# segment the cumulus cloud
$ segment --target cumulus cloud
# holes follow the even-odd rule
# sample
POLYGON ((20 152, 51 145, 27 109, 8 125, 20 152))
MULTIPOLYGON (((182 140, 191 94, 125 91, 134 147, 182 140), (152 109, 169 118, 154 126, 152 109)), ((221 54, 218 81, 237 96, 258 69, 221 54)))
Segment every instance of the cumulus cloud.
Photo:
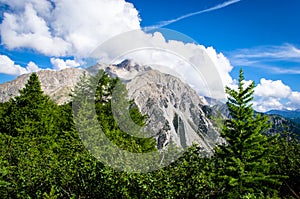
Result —
POLYGON ((57 58, 51 58, 50 60, 55 70, 61 70, 67 68, 71 68, 80 66, 80 63, 77 62, 73 60, 68 59, 66 60, 61 59, 57 58))
MULTIPOLYGON (((230 75, 233 65, 261 64, 272 59, 286 61, 300 62, 300 50, 294 46, 290 45, 262 47, 251 49, 242 49, 230 55, 230 61, 221 53, 217 52, 213 47, 206 47, 195 42, 186 43, 181 41, 182 36, 170 40, 166 39, 166 35, 159 33, 147 34, 141 30, 139 14, 132 4, 122 0, 91 0, 87 1, 81 0, 0 0, 0 3, 8 5, 10 9, 4 12, 3 20, 0 26, 1 41, 8 49, 27 48, 51 57, 50 62, 55 70, 79 66, 78 60, 88 57, 100 45, 106 51, 101 54, 101 62, 112 61, 118 62, 124 59, 132 59, 141 64, 149 64, 163 71, 178 76, 191 85, 201 94, 209 96, 220 97, 215 91, 222 93, 225 85, 235 86, 236 82, 230 75), (131 30, 138 30, 133 34, 123 34, 131 30), (111 40, 114 36, 118 36, 112 42, 104 43, 111 40), (75 57, 74 61, 63 57, 75 57)), ((255 100, 254 105, 257 110, 264 111, 269 109, 294 108, 299 105, 300 92, 294 92, 282 82, 262 79, 255 89, 255 100)), ((0 73, 18 75, 39 70, 37 65, 30 61, 26 67, 15 64, 8 56, 0 55, 0 73)), ((299 71, 292 69, 283 71, 279 67, 278 72, 294 73, 299 71)), ((227 1, 234 3, 239 0, 227 1)))
MULTIPOLYGON (((105 56, 115 57, 121 55, 120 52, 124 52, 128 46, 132 49, 135 47, 152 47, 152 51, 135 50, 130 56, 127 52, 123 58, 130 58, 142 64, 149 64, 163 66, 169 66, 168 71, 172 70, 199 91, 199 93, 208 95, 221 87, 232 84, 232 80, 229 74, 232 68, 228 59, 221 53, 216 52, 212 47, 206 47, 193 43, 185 43, 180 41, 172 40, 168 40, 160 33, 148 34, 142 31, 140 25, 140 19, 137 11, 132 4, 122 0, 55 0, 51 1, 45 0, 26 0, 22 1, 14 0, 0 0, 1 2, 6 4, 11 8, 4 13, 4 17, 0 29, 2 42, 8 49, 23 48, 29 48, 50 57, 57 57, 50 60, 55 70, 59 70, 65 68, 78 66, 77 61, 65 60, 61 58, 71 56, 76 60, 80 60, 91 54, 95 48, 104 42, 120 34, 133 30, 138 30, 139 33, 125 38, 121 36, 122 46, 119 42, 111 43, 105 50, 106 55, 103 55, 101 61, 105 62, 105 56), (167 49, 173 53, 167 53, 157 49, 167 49), (190 63, 195 64, 191 70, 190 63), (180 56, 186 58, 180 60, 180 56), (204 91, 204 87, 209 91, 204 91)), ((233 0, 228 5, 239 1, 233 0)), ((220 7, 216 6, 217 9, 227 5, 226 3, 220 7)))
POLYGON ((41 70, 34 62, 31 61, 27 64, 26 71, 27 69, 27 73, 36 72, 40 70, 41 70))
POLYGON ((290 87, 286 85, 280 80, 272 81, 274 80, 267 80, 263 78, 259 81, 261 82, 256 86, 255 91, 255 96, 254 107, 257 111, 264 112, 274 109, 286 109, 293 110, 299 108, 300 104, 300 92, 293 91, 290 87))
POLYGON ((86 56, 101 43, 109 38, 122 32, 140 28, 140 19, 137 11, 130 2, 128 3, 123 0, 91 0, 87 1, 81 0, 56 0, 52 1, 44 0, 26 0, 22 1, 14 0, 0 0, 1 3, 7 4, 12 12, 8 11, 4 13, 4 17, 0 27, 2 42, 8 49, 23 48, 29 48, 49 56, 71 56, 82 57, 86 56))
POLYGON ((0 27, 2 42, 4 44, 10 49, 20 48, 24 47, 36 50, 37 51, 46 55, 54 55, 58 56, 61 55, 65 55, 67 51, 70 44, 59 37, 52 36, 46 21, 42 17, 38 16, 37 12, 34 8, 32 4, 26 4, 23 12, 17 13, 4 13, 4 19, 0 27))
POLYGON ((300 92, 292 92, 290 96, 289 95, 290 105, 292 108, 293 109, 300 109, 300 92))
POLYGON ((290 87, 284 84, 283 83, 281 80, 274 81, 270 80, 267 80, 263 78, 259 81, 261 82, 256 86, 255 90, 255 94, 260 97, 271 97, 280 98, 284 98, 288 97, 291 93, 291 91, 290 87))
POLYGON ((269 98, 264 98, 256 99, 253 104, 254 107, 256 111, 263 112, 265 112, 271 110, 281 110, 286 108, 279 98, 267 97, 269 98))
POLYGON ((147 34, 140 30, 138 30, 123 34, 108 41, 99 47, 91 56, 98 59, 102 62, 107 63, 117 63, 125 59, 131 59, 140 64, 149 65, 163 72, 178 76, 184 81, 193 86, 200 94, 217 98, 224 98, 224 86, 229 85, 233 82, 229 73, 233 68, 227 58, 221 53, 217 53, 215 49, 194 43, 186 43, 175 39, 178 38, 182 38, 185 36, 174 31, 168 31, 163 34, 159 32, 156 32, 152 34, 147 34), (173 37, 169 41, 167 38, 171 35, 173 37))
POLYGON ((29 62, 25 68, 17 64, 7 56, 5 55, 0 55, 0 73, 1 73, 9 75, 19 75, 27 73, 35 72, 39 70, 40 70, 38 66, 33 62, 29 62))

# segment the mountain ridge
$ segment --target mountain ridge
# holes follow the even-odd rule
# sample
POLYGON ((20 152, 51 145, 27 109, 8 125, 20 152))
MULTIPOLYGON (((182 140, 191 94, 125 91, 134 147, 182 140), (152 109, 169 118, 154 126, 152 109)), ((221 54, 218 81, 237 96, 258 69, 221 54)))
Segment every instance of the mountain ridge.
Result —
MULTIPOLYGON (((88 71, 88 74, 95 74, 100 68, 107 72, 109 76, 120 78, 126 85, 130 99, 134 99, 142 113, 149 115, 146 128, 151 129, 155 131, 154 135, 157 141, 157 148, 161 149, 172 142, 179 146, 184 148, 191 145, 195 142, 208 151, 212 150, 215 144, 221 142, 219 134, 211 119, 207 118, 202 108, 209 105, 205 98, 199 95, 187 84, 183 82, 178 78, 153 69, 149 66, 143 65, 139 65, 129 60, 125 60, 119 64, 113 65, 107 65, 99 63, 85 70, 73 68, 60 71, 41 71, 37 72, 44 92, 52 98, 57 104, 62 104, 70 100, 69 94, 84 71, 88 71)), ((30 74, 19 76, 16 80, 0 86, 1 103, 10 98, 17 95, 18 90, 24 86, 30 74)))
POLYGON ((299 124, 300 124, 300 109, 295 109, 297 110, 271 110, 267 112, 266 113, 266 114, 271 115, 278 115, 291 120, 299 124))
MULTIPOLYGON (((178 78, 151 68, 150 66, 142 65, 137 64, 130 60, 125 60, 119 64, 109 65, 99 63, 87 69, 70 68, 59 71, 55 71, 45 70, 37 72, 41 82, 42 88, 46 94, 50 96, 56 103, 61 104, 71 101, 69 94, 79 80, 81 75, 87 70, 87 74, 95 74, 100 68, 107 72, 109 76, 120 78, 126 85, 130 99, 134 99, 141 112, 149 116, 146 128, 154 130, 158 148, 162 148, 171 142, 175 142, 178 146, 185 147, 191 145, 194 141, 210 152, 216 144, 225 142, 220 136, 220 128, 215 120, 217 118, 224 120, 229 117, 229 112, 225 104, 211 98, 200 96, 187 84, 183 82, 178 78)), ((18 95, 18 90, 24 87, 27 80, 30 74, 20 76, 14 80, 0 85, 0 102, 8 101, 10 98, 18 95)), ((280 117, 270 116, 270 121, 274 124, 268 133, 272 134, 283 131, 287 124, 293 132, 299 133, 299 127, 287 119, 280 117)))

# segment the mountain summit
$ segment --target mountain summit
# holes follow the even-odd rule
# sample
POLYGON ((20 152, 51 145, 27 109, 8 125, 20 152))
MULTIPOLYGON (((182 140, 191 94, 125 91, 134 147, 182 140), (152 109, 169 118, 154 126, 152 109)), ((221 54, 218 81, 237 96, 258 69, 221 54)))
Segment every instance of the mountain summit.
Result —
MULTIPOLYGON (((153 132, 157 142, 157 147, 160 149, 172 142, 179 146, 184 147, 191 145, 192 143, 196 143, 200 145, 209 152, 219 140, 219 133, 215 128, 212 121, 205 115, 204 106, 206 111, 208 103, 205 98, 198 95, 189 85, 184 83, 178 78, 153 69, 149 66, 145 66, 137 64, 130 60, 125 60, 119 64, 113 65, 98 64, 86 70, 90 73, 94 73, 100 69, 104 69, 111 77, 119 77, 126 85, 130 99, 134 99, 142 113, 148 115, 148 119, 146 125, 146 130, 153 132)), ((53 100, 60 104, 70 100, 69 93, 78 81, 80 77, 85 70, 70 68, 59 71, 51 71, 47 70, 37 72, 45 94, 49 95, 53 100)), ((23 75, 12 81, 0 85, 0 101, 3 102, 18 94, 18 90, 24 86, 30 75, 23 75)))

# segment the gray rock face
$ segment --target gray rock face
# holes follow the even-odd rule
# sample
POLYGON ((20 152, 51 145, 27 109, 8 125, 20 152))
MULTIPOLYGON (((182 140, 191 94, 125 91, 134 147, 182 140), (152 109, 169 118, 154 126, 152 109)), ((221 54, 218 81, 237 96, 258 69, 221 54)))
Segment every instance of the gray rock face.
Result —
POLYGON ((176 77, 153 70, 149 70, 139 74, 126 84, 129 92, 129 97, 134 99, 143 114, 147 114, 149 117, 147 124, 146 130, 156 133, 157 143, 158 148, 162 148, 171 141, 175 142, 179 146, 184 147, 189 146, 194 142, 199 144, 208 150, 212 149, 215 144, 218 140, 219 134, 213 126, 211 121, 206 117, 201 107, 207 104, 205 98, 198 96, 197 93, 186 84, 176 77))
MULTIPOLYGON (((157 147, 160 149, 172 142, 176 143, 178 146, 185 147, 191 145, 194 141, 209 151, 213 148, 215 144, 219 142, 219 133, 214 127, 212 122, 205 114, 203 107, 207 107, 208 104, 205 98, 200 96, 188 85, 184 83, 178 78, 171 75, 162 73, 147 66, 142 66, 125 59, 125 61, 117 65, 111 65, 107 66, 103 64, 98 64, 88 69, 88 73, 95 73, 101 68, 105 70, 112 77, 119 77, 127 86, 130 99, 134 99, 137 105, 143 114, 147 114, 149 117, 147 121, 146 130, 153 133, 157 141, 157 147)), ((84 70, 71 68, 60 71, 51 71, 47 70, 37 72, 42 85, 43 91, 59 104, 66 102, 70 99, 69 94, 71 90, 77 83, 84 70)), ((18 90, 23 88, 29 77, 29 74, 18 77, 16 80, 0 85, 0 102, 8 101, 13 96, 18 95, 18 90)))
POLYGON ((203 107, 208 107, 208 103, 206 99, 200 96, 188 85, 182 82, 180 79, 168 74, 162 73, 147 66, 141 66, 129 60, 126 60, 117 65, 103 66, 105 65, 98 65, 98 68, 102 68, 112 77, 119 77, 126 85, 128 90, 129 98, 134 99, 141 112, 149 117, 146 124, 146 131, 150 132, 156 137, 157 143, 157 147, 160 149, 172 142, 176 143, 176 145, 183 147, 189 146, 193 143, 197 143, 209 151, 213 148, 215 144, 221 142, 218 130, 214 126, 212 121, 208 119, 203 110, 203 107))
MULTIPOLYGON (((62 104, 70 100, 69 96, 71 89, 75 86, 83 72, 83 70, 74 68, 70 68, 59 71, 55 71, 47 70, 38 71, 37 74, 41 83, 42 88, 45 94, 49 95, 57 104, 62 104)), ((30 74, 26 74, 20 76, 14 80, 0 85, 0 102, 6 102, 12 97, 19 95, 19 90, 23 88, 27 82, 29 78, 30 74)))

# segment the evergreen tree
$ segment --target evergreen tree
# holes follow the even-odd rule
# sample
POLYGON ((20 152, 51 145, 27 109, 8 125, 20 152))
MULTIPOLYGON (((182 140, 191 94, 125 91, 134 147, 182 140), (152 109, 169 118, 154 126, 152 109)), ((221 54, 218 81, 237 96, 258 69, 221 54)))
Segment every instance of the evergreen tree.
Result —
POLYGON ((42 104, 44 101, 49 100, 49 97, 45 95, 41 87, 41 84, 38 77, 36 73, 32 73, 29 78, 23 89, 19 90, 20 96, 18 96, 15 98, 18 106, 21 107, 25 107, 36 109, 38 105, 42 104))
POLYGON ((270 185, 278 183, 279 179, 279 176, 270 174, 273 163, 271 157, 275 149, 268 144, 268 137, 262 134, 270 127, 267 121, 268 118, 259 114, 255 114, 251 102, 253 100, 254 86, 254 81, 247 87, 244 86, 244 77, 243 72, 241 69, 238 82, 238 90, 236 90, 226 87, 226 92, 228 95, 228 100, 227 104, 230 112, 231 118, 225 122, 221 135, 226 140, 226 144, 218 146, 215 151, 215 182, 219 184, 219 189, 217 195, 234 198, 239 198, 247 194, 259 195, 263 194, 274 193, 275 191, 270 185))
POLYGON ((141 130, 141 126, 145 125, 144 121, 146 117, 141 114, 138 109, 133 100, 128 100, 128 93, 124 84, 117 78, 111 78, 103 70, 99 70, 97 74, 94 76, 87 77, 86 75, 83 76, 73 91, 73 108, 78 111, 79 115, 81 111, 85 111, 81 108, 88 105, 88 103, 94 103, 97 117, 102 130, 111 142, 112 142, 122 149, 132 152, 147 152, 155 150, 155 138, 139 138, 128 134, 128 131, 137 131, 141 130), (113 110, 112 104, 113 99, 118 102, 113 105, 118 106, 113 110), (122 125, 126 127, 127 132, 124 131, 124 128, 120 128, 122 125), (124 112, 128 114, 128 117, 123 117, 124 112), (135 124, 134 128, 128 125, 133 123, 135 124), (116 121, 116 115, 120 119, 116 121), (136 127, 140 127, 137 130, 136 127), (82 107, 77 107, 78 105, 82 107), (116 112, 112 111, 116 110, 116 112))
POLYGON ((288 177, 287 178, 283 180, 283 184, 280 188, 280 196, 284 198, 292 198, 290 197, 300 198, 300 157, 300 137, 294 134, 286 132, 284 132, 282 136, 277 140, 277 144, 279 144, 279 147, 277 153, 279 155, 278 164, 276 168, 275 167, 273 172, 278 172, 283 175, 288 177))
POLYGON ((20 95, 13 98, 7 103, 4 104, 2 111, 2 116, 0 121, 1 125, 1 131, 10 135, 15 136, 20 134, 29 136, 32 135, 42 134, 44 135, 59 130, 60 125, 56 124, 60 119, 58 107, 52 100, 50 100, 49 96, 45 95, 41 87, 41 84, 36 73, 32 73, 28 81, 23 89, 19 90, 20 95))

